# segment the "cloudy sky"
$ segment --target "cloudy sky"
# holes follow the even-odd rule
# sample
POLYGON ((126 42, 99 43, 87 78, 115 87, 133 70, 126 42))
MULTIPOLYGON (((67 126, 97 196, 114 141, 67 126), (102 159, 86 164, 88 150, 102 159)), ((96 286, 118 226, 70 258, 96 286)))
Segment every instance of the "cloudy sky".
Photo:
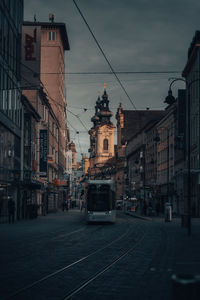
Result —
MULTIPOLYGON (((81 75, 66 74, 66 82, 68 117, 68 125, 70 129, 71 139, 75 141, 79 158, 81 152, 88 155, 89 141, 88 130, 92 125, 90 120, 94 112, 94 108, 99 89, 103 94, 103 85, 107 84, 107 91, 110 101, 110 107, 115 116, 116 110, 121 101, 123 109, 134 109, 131 100, 137 109, 165 109, 163 102, 168 90, 170 77, 180 77, 186 62, 188 49, 196 30, 200 30, 200 0, 194 0, 107 0, 75 0, 78 6, 88 23, 115 72, 137 72, 132 74, 117 74, 131 99, 130 101, 120 86, 113 74, 85 74, 81 75), (165 73, 153 73, 155 72, 167 72, 165 73)), ((109 67, 72 0, 24 0, 24 20, 33 21, 35 13, 38 21, 48 21, 49 13, 55 13, 55 22, 64 22, 66 24, 71 50, 66 52, 66 73, 87 72, 110 72, 109 67)), ((174 95, 176 96, 177 89, 183 87, 183 83, 177 81, 173 88, 174 95)), ((115 117, 111 120, 115 123, 115 117)))

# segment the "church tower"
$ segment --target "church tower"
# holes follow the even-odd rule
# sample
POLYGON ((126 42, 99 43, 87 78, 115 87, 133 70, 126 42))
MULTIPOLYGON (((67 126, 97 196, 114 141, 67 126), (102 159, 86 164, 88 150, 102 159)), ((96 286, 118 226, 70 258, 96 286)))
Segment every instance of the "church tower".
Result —
POLYGON ((109 102, 107 92, 104 84, 104 92, 101 99, 99 94, 95 107, 95 113, 91 120, 93 123, 93 127, 89 130, 90 138, 90 150, 89 148, 90 156, 90 168, 93 168, 97 164, 103 164, 107 162, 110 158, 114 157, 114 133, 115 127, 110 120, 113 114, 109 108, 109 102))

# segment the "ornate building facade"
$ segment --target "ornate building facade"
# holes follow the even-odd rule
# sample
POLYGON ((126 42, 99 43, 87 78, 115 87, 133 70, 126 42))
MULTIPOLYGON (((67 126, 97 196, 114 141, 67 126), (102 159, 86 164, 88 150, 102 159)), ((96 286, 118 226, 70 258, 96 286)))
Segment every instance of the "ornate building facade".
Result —
POLYGON ((109 102, 107 93, 105 87, 101 100, 99 95, 95 107, 95 113, 91 120, 93 123, 93 127, 89 130, 90 138, 90 150, 89 148, 90 156, 90 175, 94 178, 97 173, 104 177, 107 176, 111 177, 108 171, 111 169, 111 164, 110 160, 115 157, 114 148, 114 135, 115 127, 111 121, 112 113, 109 108, 109 102))

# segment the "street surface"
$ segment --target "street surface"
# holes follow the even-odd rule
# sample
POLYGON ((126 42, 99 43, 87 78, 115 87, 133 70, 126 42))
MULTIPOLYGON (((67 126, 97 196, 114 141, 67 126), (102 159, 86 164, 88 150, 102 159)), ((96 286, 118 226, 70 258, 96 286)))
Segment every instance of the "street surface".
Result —
POLYGON ((180 218, 173 219, 170 223, 159 217, 154 217, 151 221, 126 215, 121 210, 117 214, 117 220, 115 224, 96 224, 86 225, 84 218, 84 213, 77 210, 52 214, 32 220, 20 221, 13 224, 0 224, 0 239, 1 243, 0 252, 0 299, 18 299, 22 300, 59 299, 108 299, 167 300, 172 299, 172 285, 171 278, 172 274, 200 274, 200 219, 192 220, 192 235, 188 237, 186 228, 181 228, 180 218))

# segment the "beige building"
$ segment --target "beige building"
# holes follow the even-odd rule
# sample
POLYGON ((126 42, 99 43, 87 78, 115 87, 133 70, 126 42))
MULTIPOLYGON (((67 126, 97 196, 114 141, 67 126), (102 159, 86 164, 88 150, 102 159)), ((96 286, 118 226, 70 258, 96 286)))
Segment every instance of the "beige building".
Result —
POLYGON ((67 127, 66 102, 65 83, 65 51, 69 50, 69 43, 66 28, 64 23, 55 23, 51 17, 50 22, 23 22, 23 48, 25 49, 22 55, 24 63, 23 66, 24 77, 23 84, 25 91, 23 92, 27 98, 34 106, 41 116, 42 120, 37 127, 38 143, 38 160, 37 173, 39 178, 44 184, 46 188, 46 194, 45 199, 39 197, 38 201, 42 206, 45 201, 48 210, 55 210, 61 206, 65 192, 58 182, 64 181, 64 175, 66 171, 67 153, 67 146, 69 142, 69 131, 67 127), (41 154, 41 145, 43 138, 47 139, 47 148, 44 155, 44 160, 40 160, 41 154))
POLYGON ((107 164, 109 164, 109 160, 114 157, 114 133, 115 127, 112 123, 110 119, 113 114, 109 108, 109 102, 107 93, 105 89, 101 100, 99 96, 96 102, 95 109, 95 115, 90 119, 93 123, 93 127, 89 130, 90 138, 90 175, 94 176, 98 169, 103 167, 107 164))

